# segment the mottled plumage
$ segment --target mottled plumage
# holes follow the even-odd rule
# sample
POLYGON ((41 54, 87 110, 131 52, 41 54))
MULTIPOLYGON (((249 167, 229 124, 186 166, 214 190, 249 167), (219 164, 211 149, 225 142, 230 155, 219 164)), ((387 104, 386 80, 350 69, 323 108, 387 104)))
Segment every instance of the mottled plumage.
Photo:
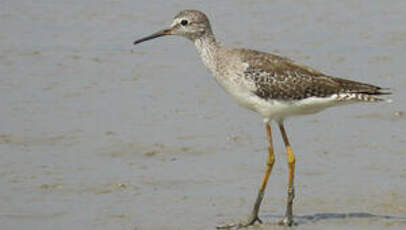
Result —
POLYGON ((378 96, 390 93, 382 91, 382 88, 373 85, 329 76, 311 68, 297 64, 289 59, 268 53, 246 49, 231 49, 223 47, 215 40, 208 18, 202 12, 194 10, 184 10, 177 15, 169 28, 133 42, 135 44, 165 35, 179 35, 187 38, 193 42, 200 55, 205 66, 209 69, 220 86, 239 104, 262 115, 266 124, 267 138, 269 142, 267 166, 255 204, 247 222, 237 226, 245 227, 261 221, 258 217, 259 208, 262 201, 269 176, 275 160, 273 149, 270 120, 274 120, 278 123, 288 155, 289 175, 288 196, 285 216, 281 223, 289 226, 293 224, 293 212, 295 157, 291 148, 283 123, 284 119, 291 116, 315 113, 332 106, 340 105, 357 102, 372 102, 385 101, 378 96))
POLYGON ((350 100, 373 101, 379 101, 383 99, 372 96, 377 95, 388 94, 381 91, 381 87, 372 85, 329 76, 308 67, 299 65, 288 59, 267 53, 253 50, 241 49, 242 59, 249 65, 244 73, 244 77, 255 82, 257 89, 254 93, 258 96, 266 100, 273 100, 292 101, 299 100, 311 97, 317 97, 324 98, 337 95, 337 100, 350 100), (353 98, 344 95, 353 95, 353 98))

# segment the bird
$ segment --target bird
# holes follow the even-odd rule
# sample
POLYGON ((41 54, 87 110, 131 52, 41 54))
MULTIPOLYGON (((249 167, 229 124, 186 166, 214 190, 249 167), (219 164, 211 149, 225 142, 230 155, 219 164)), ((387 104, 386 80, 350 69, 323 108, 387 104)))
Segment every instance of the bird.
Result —
POLYGON ((169 27, 133 42, 134 45, 156 38, 169 35, 177 35, 192 41, 200 56, 203 63, 212 74, 217 83, 240 105, 261 115, 265 124, 268 147, 265 171, 254 205, 247 220, 237 224, 218 226, 218 228, 247 227, 256 223, 263 223, 258 214, 275 160, 271 127, 271 122, 275 122, 278 126, 287 152, 288 170, 288 179, 286 209, 285 214, 279 224, 289 226, 296 224, 293 219, 293 202, 295 195, 294 180, 296 159, 289 141, 284 125, 286 118, 317 113, 329 107, 364 102, 390 102, 391 100, 380 96, 391 94, 388 88, 384 88, 371 84, 354 81, 328 75, 307 66, 299 64, 288 58, 265 52, 243 48, 228 48, 222 45, 215 37, 208 17, 202 11, 186 9, 178 13, 169 27))

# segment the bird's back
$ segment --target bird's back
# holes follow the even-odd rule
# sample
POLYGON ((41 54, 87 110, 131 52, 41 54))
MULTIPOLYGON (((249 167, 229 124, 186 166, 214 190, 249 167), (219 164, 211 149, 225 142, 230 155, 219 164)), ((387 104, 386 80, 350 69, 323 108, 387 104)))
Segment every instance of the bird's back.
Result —
POLYGON ((332 106, 357 102, 370 102, 385 101, 378 96, 390 93, 382 91, 382 88, 374 85, 329 76, 309 67, 298 64, 289 59, 268 53, 247 49, 230 49, 222 48, 218 50, 217 56, 215 75, 217 80, 224 89, 240 104, 247 108, 259 113, 268 120, 273 119, 277 119, 282 120, 287 117, 291 116, 315 113, 332 106))
POLYGON ((377 97, 377 96, 389 93, 383 92, 381 87, 373 85, 335 77, 329 76, 311 68, 303 65, 298 64, 289 59, 268 53, 247 49, 232 49, 228 52, 234 53, 244 65, 245 69, 243 72, 243 76, 246 80, 255 84, 255 89, 254 94, 266 100, 279 100, 292 101, 305 99, 311 97, 317 97, 321 98, 330 97, 336 95, 339 100, 379 101, 384 99, 377 97))

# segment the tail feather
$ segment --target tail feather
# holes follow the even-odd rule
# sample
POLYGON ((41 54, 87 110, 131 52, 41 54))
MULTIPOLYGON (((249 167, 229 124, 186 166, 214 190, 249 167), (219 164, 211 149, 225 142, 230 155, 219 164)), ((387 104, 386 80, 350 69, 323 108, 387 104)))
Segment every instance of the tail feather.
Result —
POLYGON ((378 96, 386 95, 388 94, 376 94, 358 93, 342 93, 338 95, 337 100, 345 102, 345 101, 364 102, 385 102, 390 103, 393 101, 390 99, 388 99, 380 97, 378 96))
POLYGON ((368 102, 392 102, 392 100, 379 97, 381 96, 386 95, 391 95, 390 88, 383 88, 375 85, 359 82, 338 78, 333 79, 340 85, 341 91, 341 96, 338 98, 342 98, 344 100, 352 100, 368 102))

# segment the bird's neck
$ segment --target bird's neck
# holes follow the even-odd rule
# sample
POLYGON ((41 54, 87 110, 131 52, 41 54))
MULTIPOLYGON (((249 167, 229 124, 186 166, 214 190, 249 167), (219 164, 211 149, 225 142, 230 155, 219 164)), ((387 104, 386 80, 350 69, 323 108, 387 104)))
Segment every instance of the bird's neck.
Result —
POLYGON ((217 57, 216 57, 218 49, 221 48, 219 43, 216 40, 213 34, 211 33, 207 33, 193 41, 195 46, 197 49, 205 66, 213 72, 217 71, 216 70, 216 63, 217 57))

